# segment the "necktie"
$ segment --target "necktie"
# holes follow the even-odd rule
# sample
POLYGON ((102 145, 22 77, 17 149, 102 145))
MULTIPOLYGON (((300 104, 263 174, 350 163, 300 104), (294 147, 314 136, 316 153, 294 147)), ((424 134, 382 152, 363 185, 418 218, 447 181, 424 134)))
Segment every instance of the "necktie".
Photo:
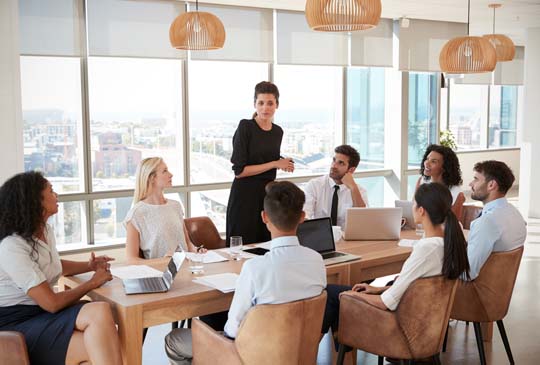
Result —
POLYGON ((338 200, 338 196, 339 186, 337 185, 334 186, 334 191, 332 199, 331 210, 331 217, 332 225, 337 225, 337 216, 338 200))

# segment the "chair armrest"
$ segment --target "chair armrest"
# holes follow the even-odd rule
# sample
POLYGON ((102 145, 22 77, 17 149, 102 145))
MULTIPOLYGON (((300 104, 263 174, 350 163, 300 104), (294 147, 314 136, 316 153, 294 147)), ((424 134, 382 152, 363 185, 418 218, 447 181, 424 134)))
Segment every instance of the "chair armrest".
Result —
POLYGON ((5 331, 0 331, 0 364, 21 365, 28 365, 30 364, 27 351, 26 343, 24 337, 21 333, 17 332, 5 331))
POLYGON ((193 319, 192 328, 193 365, 198 365, 215 364, 218 358, 220 365, 240 365, 241 361, 235 345, 234 341, 215 331, 203 322, 198 319, 193 319))
POLYGON ((398 323, 395 313, 390 311, 381 309, 365 301, 359 293, 351 291, 341 293, 340 298, 339 333, 339 342, 374 354, 398 358, 410 358, 410 352, 406 343, 405 337, 398 323))

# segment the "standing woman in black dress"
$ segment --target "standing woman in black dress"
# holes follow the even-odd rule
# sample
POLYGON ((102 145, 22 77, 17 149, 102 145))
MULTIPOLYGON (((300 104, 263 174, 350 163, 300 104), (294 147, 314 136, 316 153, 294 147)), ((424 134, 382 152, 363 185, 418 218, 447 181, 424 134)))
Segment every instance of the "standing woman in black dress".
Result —
POLYGON ((227 246, 231 236, 243 236, 243 243, 253 243, 269 241, 271 239, 270 234, 261 218, 266 184, 276 179, 277 168, 289 172, 294 172, 294 163, 292 158, 280 158, 280 150, 283 134, 282 128, 273 123, 274 114, 279 105, 279 90, 273 83, 262 81, 255 86, 254 102, 256 111, 252 119, 241 119, 233 138, 233 151, 231 159, 235 176, 231 189, 228 203, 226 224, 227 228, 227 246))

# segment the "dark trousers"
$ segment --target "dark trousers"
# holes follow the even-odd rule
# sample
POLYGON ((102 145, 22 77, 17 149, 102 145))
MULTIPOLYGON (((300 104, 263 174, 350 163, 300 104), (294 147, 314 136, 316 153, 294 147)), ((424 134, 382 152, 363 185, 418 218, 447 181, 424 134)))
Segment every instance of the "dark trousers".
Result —
POLYGON ((351 286, 330 284, 326 287, 327 293, 327 301, 323 321, 321 333, 326 334, 331 327, 334 334, 338 334, 337 333, 339 322, 339 310, 340 304, 339 297, 339 293, 353 289, 351 286))
POLYGON ((200 316, 200 320, 209 326, 216 331, 223 331, 225 325, 228 318, 228 311, 223 311, 225 312, 221 312, 210 314, 211 315, 200 316))

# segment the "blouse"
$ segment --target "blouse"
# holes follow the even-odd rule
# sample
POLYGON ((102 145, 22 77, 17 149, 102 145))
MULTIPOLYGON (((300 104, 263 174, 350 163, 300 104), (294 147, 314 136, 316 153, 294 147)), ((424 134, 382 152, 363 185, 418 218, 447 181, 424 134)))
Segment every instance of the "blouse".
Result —
POLYGON ((60 258, 56 248, 56 243, 53 229, 47 224, 45 232, 47 243, 36 238, 37 243, 34 252, 30 243, 23 238, 16 234, 4 238, 0 243, 0 307, 4 307, 16 305, 38 305, 35 301, 27 295, 28 291, 46 281, 53 286, 58 280, 62 273, 62 266, 60 258))
POLYGON ((133 206, 128 212, 124 221, 125 226, 130 222, 138 232, 140 237, 140 247, 146 259, 157 258, 163 257, 176 251, 178 248, 183 251, 187 251, 187 245, 185 241, 183 208, 180 202, 168 199, 165 204, 155 205, 140 201, 133 206))
MULTIPOLYGON (((463 192, 463 189, 460 187, 462 186, 454 185, 448 187, 452 196, 452 205, 455 204, 456 201, 459 195, 459 194, 463 192)), ((431 179, 427 179, 424 177, 422 177, 421 180, 421 184, 431 183, 431 179)))

